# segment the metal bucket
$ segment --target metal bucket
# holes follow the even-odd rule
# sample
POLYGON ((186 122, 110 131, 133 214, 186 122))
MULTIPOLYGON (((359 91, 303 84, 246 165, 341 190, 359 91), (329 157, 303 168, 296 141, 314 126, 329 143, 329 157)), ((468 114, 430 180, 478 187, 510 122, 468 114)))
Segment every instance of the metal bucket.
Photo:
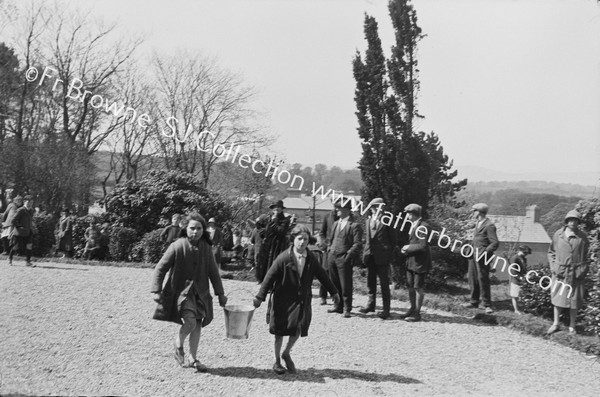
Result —
POLYGON ((224 306, 225 320, 226 334, 227 338, 234 339, 248 339, 253 314, 255 309, 253 305, 249 305, 228 305, 224 306))

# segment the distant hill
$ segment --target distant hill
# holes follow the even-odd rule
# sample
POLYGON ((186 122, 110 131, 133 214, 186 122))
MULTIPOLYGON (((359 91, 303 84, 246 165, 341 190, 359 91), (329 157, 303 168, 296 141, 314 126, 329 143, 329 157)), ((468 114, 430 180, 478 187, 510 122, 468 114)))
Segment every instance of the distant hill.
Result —
POLYGON ((515 189, 527 193, 550 194, 561 196, 570 197, 574 196, 582 198, 589 198, 599 195, 600 189, 593 186, 586 186, 569 183, 559 183, 543 181, 522 181, 508 182, 510 181, 473 182, 469 181, 465 191, 475 193, 492 193, 503 190, 515 189))
POLYGON ((532 172, 512 173, 490 169, 478 166, 467 165, 463 166, 457 166, 460 178, 468 178, 469 182, 480 182, 503 181, 509 182, 528 181, 541 181, 552 182, 560 184, 571 184, 587 186, 599 186, 600 180, 600 170, 576 172, 577 173, 569 172, 554 173, 544 172, 532 172))

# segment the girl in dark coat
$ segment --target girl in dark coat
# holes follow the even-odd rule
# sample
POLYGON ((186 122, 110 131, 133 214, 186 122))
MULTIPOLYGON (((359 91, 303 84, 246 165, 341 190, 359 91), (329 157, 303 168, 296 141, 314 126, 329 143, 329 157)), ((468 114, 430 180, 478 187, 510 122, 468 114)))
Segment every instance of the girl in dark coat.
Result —
POLYGON ((268 291, 272 289, 272 293, 267 316, 270 328, 270 333, 275 335, 274 347, 276 361, 272 369, 278 374, 286 373, 286 368, 281 365, 281 357, 285 361, 288 371, 295 372, 295 366, 289 353, 300 336, 307 336, 311 320, 311 314, 312 282, 315 277, 324 285, 334 298, 334 302, 339 303, 339 296, 335 287, 319 263, 314 254, 307 249, 310 238, 310 229, 304 225, 297 225, 291 232, 291 238, 293 245, 278 256, 268 271, 262 284, 259 292, 254 300, 254 306, 258 308, 266 298, 268 291), (288 343, 284 351, 280 355, 283 342, 283 336, 289 336, 288 343))
POLYGON ((290 218, 285 216, 283 212, 285 208, 281 199, 269 207, 272 211, 272 216, 264 230, 264 234, 260 234, 263 238, 261 247, 259 252, 258 259, 256 276, 259 283, 261 283, 266 273, 279 254, 288 247, 288 235, 290 228, 290 218))
POLYGON ((175 339, 175 358, 181 366, 194 368, 200 372, 204 372, 208 369, 197 360, 196 356, 202 328, 208 325, 213 319, 213 312, 212 299, 209 289, 209 279, 221 306, 225 306, 227 299, 224 292, 219 272, 211 248, 210 237, 206 231, 207 225, 203 217, 196 213, 191 213, 186 220, 185 236, 178 239, 171 244, 155 268, 151 290, 158 305, 153 318, 159 320, 175 322, 182 325, 175 339), (183 347, 183 343, 189 335, 189 361, 185 364, 185 355, 183 347), (163 280, 168 271, 168 279, 163 289, 163 280))

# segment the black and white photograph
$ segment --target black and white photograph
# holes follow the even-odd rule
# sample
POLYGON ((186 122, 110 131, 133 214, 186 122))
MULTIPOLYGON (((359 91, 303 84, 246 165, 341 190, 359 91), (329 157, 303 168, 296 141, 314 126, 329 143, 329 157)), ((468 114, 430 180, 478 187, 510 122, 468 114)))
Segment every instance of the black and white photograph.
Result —
POLYGON ((0 0, 0 396, 301 396, 598 396, 600 389, 600 0, 43 0, 0 0))

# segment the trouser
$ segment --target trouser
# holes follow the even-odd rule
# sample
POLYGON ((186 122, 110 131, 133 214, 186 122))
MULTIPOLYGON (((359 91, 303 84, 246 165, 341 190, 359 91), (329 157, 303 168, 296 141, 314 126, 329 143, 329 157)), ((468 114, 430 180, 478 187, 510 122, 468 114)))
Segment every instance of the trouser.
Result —
MULTIPOLYGON (((321 265, 325 272, 329 274, 328 257, 328 253, 323 251, 321 259, 321 265)), ((328 292, 325 286, 321 283, 321 284, 319 288, 319 297, 323 299, 326 299, 328 295, 328 292)))
POLYGON ((352 310, 353 278, 352 277, 352 261, 350 258, 346 258, 346 254, 341 253, 335 254, 331 253, 329 260, 329 265, 330 277, 337 290, 341 292, 342 298, 339 304, 336 308, 338 310, 344 309, 348 312, 352 310))
POLYGON ((478 262, 473 258, 469 258, 468 279, 471 292, 470 303, 474 305, 479 305, 480 301, 480 294, 484 307, 488 307, 491 306, 491 291, 489 277, 489 268, 485 263, 483 259, 478 262))
POLYGON ((382 264, 377 264, 373 255, 366 255, 364 259, 368 272, 367 276, 368 296, 368 306, 372 306, 374 308, 376 305, 377 281, 377 277, 379 277, 382 298, 383 310, 389 312, 390 308, 390 300, 389 267, 388 263, 382 264))
POLYGON ((10 248, 9 255, 9 259, 11 262, 15 254, 18 250, 21 254, 24 250, 26 257, 26 261, 29 262, 32 256, 32 233, 28 236, 13 236, 13 241, 10 248))

